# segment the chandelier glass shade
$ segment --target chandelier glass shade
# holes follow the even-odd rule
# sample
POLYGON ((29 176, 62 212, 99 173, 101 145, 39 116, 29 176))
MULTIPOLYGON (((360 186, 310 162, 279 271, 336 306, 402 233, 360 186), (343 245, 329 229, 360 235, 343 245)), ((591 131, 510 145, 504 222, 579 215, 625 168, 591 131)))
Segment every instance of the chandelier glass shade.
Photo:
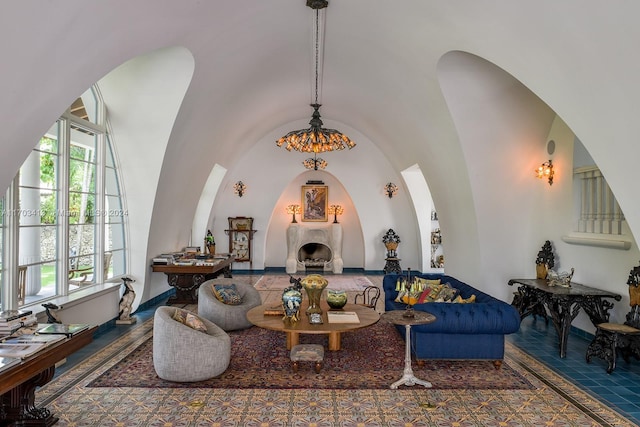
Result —
POLYGON ((316 157, 316 153, 314 153, 314 157, 312 158, 308 158, 302 162, 305 168, 310 169, 316 170, 321 169, 325 169, 328 165, 328 164, 324 159, 316 157))
POLYGON ((299 152, 312 153, 318 153, 343 150, 345 148, 353 148, 356 144, 347 136, 337 130, 324 128, 319 111, 321 105, 318 101, 319 71, 319 9, 327 7, 328 3, 325 1, 309 1, 306 5, 315 10, 316 14, 315 19, 315 99, 311 106, 313 110, 309 128, 291 131, 276 141, 276 145, 280 147, 284 146, 286 150, 290 151, 294 150, 299 152))

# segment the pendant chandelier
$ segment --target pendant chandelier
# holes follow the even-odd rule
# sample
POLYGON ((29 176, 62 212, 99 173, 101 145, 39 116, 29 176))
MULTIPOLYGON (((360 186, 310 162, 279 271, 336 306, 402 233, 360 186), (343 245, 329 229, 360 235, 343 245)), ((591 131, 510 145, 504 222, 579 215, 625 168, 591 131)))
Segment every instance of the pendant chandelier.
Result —
POLYGON ((313 110, 309 128, 291 131, 276 141, 276 145, 279 147, 285 146, 285 149, 289 151, 293 150, 308 153, 320 153, 324 152, 342 150, 346 147, 350 149, 356 145, 349 137, 334 129, 329 129, 322 127, 323 123, 320 114, 319 110, 321 106, 318 102, 319 64, 319 10, 328 6, 328 1, 320 0, 307 0, 307 6, 315 10, 315 99, 311 106, 313 110))

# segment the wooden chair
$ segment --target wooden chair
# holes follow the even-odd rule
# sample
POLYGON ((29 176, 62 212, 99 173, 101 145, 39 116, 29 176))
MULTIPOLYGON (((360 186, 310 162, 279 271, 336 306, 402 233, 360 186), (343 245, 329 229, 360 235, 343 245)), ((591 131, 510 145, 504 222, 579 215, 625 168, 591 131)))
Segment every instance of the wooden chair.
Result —
POLYGON ((376 305, 381 293, 380 288, 373 286, 367 286, 362 293, 356 295, 354 300, 354 304, 359 304, 370 308, 375 309, 376 305))
POLYGON ((607 373, 611 373, 615 369, 616 365, 617 353, 619 352, 627 364, 632 354, 636 359, 640 359, 640 266, 631 269, 627 283, 629 287, 629 292, 631 309, 627 314, 625 323, 617 323, 607 322, 596 325, 596 333, 594 338, 588 347, 586 355, 586 360, 588 364, 593 356, 599 357, 607 362, 607 373))
MULTIPOLYGON (((78 286, 82 286, 91 284, 95 283, 94 272, 93 267, 84 267, 86 268, 73 269, 69 270, 69 274, 68 278, 70 284, 78 286)), ((112 253, 105 253, 103 262, 104 274, 103 278, 106 280, 108 277, 109 268, 111 263, 112 253)))
POLYGON ((19 266, 18 269, 18 306, 24 305, 26 296, 26 288, 27 270, 27 266, 19 266))

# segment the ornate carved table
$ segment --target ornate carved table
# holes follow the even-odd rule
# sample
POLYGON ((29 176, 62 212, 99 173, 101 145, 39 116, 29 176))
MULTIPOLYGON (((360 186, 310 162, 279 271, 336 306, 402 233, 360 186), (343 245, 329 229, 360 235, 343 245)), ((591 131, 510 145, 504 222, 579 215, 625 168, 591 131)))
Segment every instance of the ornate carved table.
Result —
POLYGON ((515 284, 519 286, 512 303, 518 310, 522 319, 531 314, 538 314, 544 316, 549 315, 559 336, 559 350, 561 359, 566 357, 568 336, 572 322, 582 309, 589 317, 594 326, 609 321, 609 310, 613 307, 613 303, 604 298, 610 298, 620 302, 621 295, 576 283, 571 281, 570 287, 558 286, 549 286, 546 279, 512 279, 507 283, 511 286, 515 284))
POLYGON ((194 304, 198 302, 197 291, 199 287, 204 281, 215 278, 221 274, 228 278, 231 278, 231 265, 234 260, 232 256, 221 259, 217 259, 218 262, 213 265, 152 265, 152 272, 164 272, 167 276, 168 284, 176 289, 176 294, 169 298, 168 304, 194 304))
POLYGON ((403 385, 412 386, 417 384, 426 387, 433 387, 430 382, 416 378, 412 370, 411 349, 411 326, 431 323, 435 321, 436 317, 430 313, 414 310, 412 312, 414 317, 405 317, 406 310, 393 310, 382 314, 381 318, 393 324, 405 326, 405 365, 403 375, 399 380, 393 383, 390 387, 392 389, 397 389, 399 385, 403 385))
POLYGON ((56 343, 25 359, 20 363, 5 370, 0 375, 0 426, 39 426, 48 427, 56 423, 58 419, 50 410, 44 407, 35 407, 35 393, 37 388, 46 384, 53 378, 55 371, 55 364, 91 342, 97 327, 93 326, 88 329, 56 343))

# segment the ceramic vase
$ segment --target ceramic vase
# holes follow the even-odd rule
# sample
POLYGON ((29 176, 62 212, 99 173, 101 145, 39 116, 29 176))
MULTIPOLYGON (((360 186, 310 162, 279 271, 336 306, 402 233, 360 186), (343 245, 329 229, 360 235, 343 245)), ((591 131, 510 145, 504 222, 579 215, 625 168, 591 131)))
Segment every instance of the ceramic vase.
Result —
POLYGON ((326 301, 330 308, 335 309, 342 309, 346 305, 347 301, 347 295, 346 291, 342 290, 338 290, 328 289, 327 292, 326 301))
POLYGON ((301 280, 301 283, 307 293, 309 300, 309 305, 306 311, 307 316, 314 313, 321 314, 324 313, 320 306, 320 301, 323 291, 328 286, 328 281, 322 276, 317 274, 313 274, 307 276, 301 280))
POLYGON ((299 315, 300 307, 302 300, 302 293, 294 288, 291 287, 284 290, 282 296, 282 305, 284 312, 284 316, 283 320, 286 322, 293 323, 297 322, 299 315))
POLYGON ((536 264, 536 278, 539 279, 546 279, 548 271, 547 266, 546 264, 536 264))

